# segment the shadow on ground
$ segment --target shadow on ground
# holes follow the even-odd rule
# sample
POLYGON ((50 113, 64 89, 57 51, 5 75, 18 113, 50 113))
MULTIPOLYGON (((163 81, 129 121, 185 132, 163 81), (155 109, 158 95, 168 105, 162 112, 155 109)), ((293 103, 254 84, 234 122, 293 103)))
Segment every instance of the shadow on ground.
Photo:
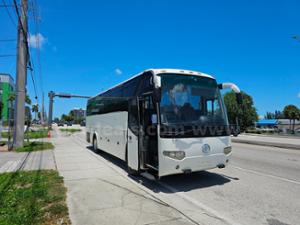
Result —
MULTIPOLYGON (((216 186, 223 185, 234 180, 240 180, 237 178, 229 177, 224 175, 212 172, 206 171, 202 171, 200 172, 196 172, 189 174, 180 174, 163 177, 158 181, 149 179, 143 176, 135 176, 127 175, 134 181, 143 185, 154 192, 172 193, 172 191, 162 185, 162 183, 167 185, 173 188, 179 192, 187 192, 191 190, 211 187, 212 186, 216 186)), ((127 167, 126 162, 123 161, 103 151, 98 150, 97 154, 122 169, 127 173, 127 167)), ((90 145, 87 149, 94 152, 90 145)))

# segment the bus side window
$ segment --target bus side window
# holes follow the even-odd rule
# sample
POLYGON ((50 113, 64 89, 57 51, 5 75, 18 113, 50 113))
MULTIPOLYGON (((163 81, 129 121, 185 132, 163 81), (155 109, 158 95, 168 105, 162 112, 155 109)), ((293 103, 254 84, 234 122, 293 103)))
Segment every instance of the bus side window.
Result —
POLYGON ((137 105, 136 99, 131 99, 130 101, 129 99, 128 116, 128 128, 137 136, 138 136, 139 126, 138 106, 137 105))

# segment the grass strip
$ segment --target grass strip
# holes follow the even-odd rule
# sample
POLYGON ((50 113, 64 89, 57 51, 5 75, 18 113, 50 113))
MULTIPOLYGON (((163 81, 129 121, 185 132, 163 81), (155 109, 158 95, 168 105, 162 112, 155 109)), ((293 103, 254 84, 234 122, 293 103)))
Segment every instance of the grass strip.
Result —
POLYGON ((16 149, 16 152, 31 152, 36 151, 47 150, 54 149, 54 145, 52 143, 48 142, 43 142, 35 141, 33 142, 24 142, 24 146, 16 149))
MULTIPOLYGON (((33 131, 25 132, 24 135, 24 139, 33 139, 44 138, 48 136, 48 130, 46 129, 39 129, 41 130, 33 131)), ((9 135, 8 132, 2 132, 2 137, 4 138, 8 138, 9 135)))
POLYGON ((61 128, 60 131, 65 132, 73 133, 78 132, 82 131, 80 130, 82 129, 72 128, 61 128))
POLYGON ((68 209, 66 203, 66 189, 63 183, 63 178, 59 176, 57 171, 51 170, 40 170, 38 171, 21 171, 10 173, 6 173, 0 174, 0 224, 5 225, 30 225, 43 224, 47 225, 54 224, 62 224, 67 225, 71 224, 68 213, 68 209))

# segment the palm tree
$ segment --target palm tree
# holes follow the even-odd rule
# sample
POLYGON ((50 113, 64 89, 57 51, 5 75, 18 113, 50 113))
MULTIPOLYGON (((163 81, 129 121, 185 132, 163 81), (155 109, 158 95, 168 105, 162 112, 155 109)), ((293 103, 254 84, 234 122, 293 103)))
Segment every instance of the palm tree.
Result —
POLYGON ((36 105, 32 105, 32 112, 35 113, 35 120, 37 120, 38 106, 38 104, 34 104, 36 105))
POLYGON ((25 101, 26 104, 31 105, 32 102, 29 96, 29 95, 26 94, 25 101))
POLYGON ((300 110, 294 105, 288 105, 284 108, 283 112, 286 118, 290 120, 290 128, 292 131, 293 134, 294 132, 295 124, 295 120, 299 118, 299 114, 300 110))

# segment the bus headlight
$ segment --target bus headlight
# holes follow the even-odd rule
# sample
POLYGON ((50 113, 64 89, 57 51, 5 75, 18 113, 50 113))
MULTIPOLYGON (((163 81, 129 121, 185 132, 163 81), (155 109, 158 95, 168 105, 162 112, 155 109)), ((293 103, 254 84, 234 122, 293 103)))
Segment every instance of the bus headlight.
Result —
POLYGON ((163 155, 177 160, 181 160, 185 158, 185 152, 183 151, 163 151, 163 155))
POLYGON ((232 148, 231 146, 227 146, 229 147, 225 147, 224 150, 224 154, 228 155, 230 152, 231 154, 232 148))

